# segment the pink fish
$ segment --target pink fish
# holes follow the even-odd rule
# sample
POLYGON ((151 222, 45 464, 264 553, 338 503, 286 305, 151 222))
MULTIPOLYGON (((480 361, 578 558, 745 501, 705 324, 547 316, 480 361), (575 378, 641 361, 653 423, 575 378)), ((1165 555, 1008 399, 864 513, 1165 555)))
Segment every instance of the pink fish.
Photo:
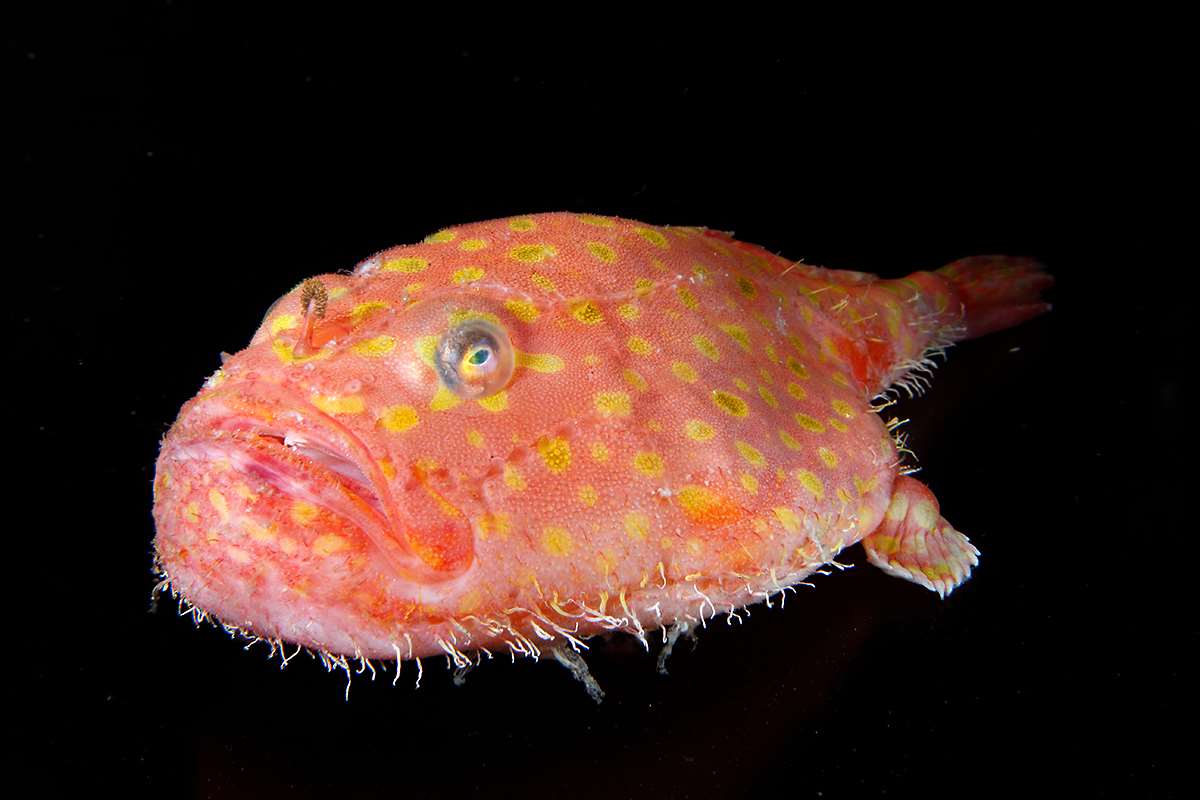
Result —
POLYGON ((442 654, 461 667, 485 654, 554 655, 590 682, 578 653, 595 634, 622 630, 642 640, 659 628, 667 641, 705 620, 788 591, 861 540, 869 560, 885 571, 945 595, 966 580, 979 557, 976 548, 941 516, 936 498, 904 468, 891 422, 880 416, 889 391, 921 387, 933 354, 956 341, 1016 324, 1050 309, 1038 296, 1052 279, 1029 259, 982 255, 896 280, 796 263, 722 233, 583 214, 553 213, 456 226, 364 260, 352 272, 311 278, 275 302, 247 348, 229 358, 184 407, 163 442, 155 484, 156 550, 165 585, 202 613, 251 636, 303 645, 343 664, 347 658, 407 660, 442 654))

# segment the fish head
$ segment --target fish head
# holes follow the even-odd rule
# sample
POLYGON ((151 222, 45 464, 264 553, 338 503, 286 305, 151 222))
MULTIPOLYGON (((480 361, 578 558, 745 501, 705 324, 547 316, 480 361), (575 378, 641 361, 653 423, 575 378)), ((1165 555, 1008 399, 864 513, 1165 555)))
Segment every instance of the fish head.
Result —
POLYGON ((317 276, 287 293, 271 307, 248 347, 228 359, 185 406, 163 441, 155 485, 158 560, 174 587, 192 602, 230 625, 339 652, 359 652, 363 642, 346 638, 369 622, 381 631, 416 613, 435 616, 463 610, 462 598, 480 581, 498 591, 520 567, 523 550, 543 551, 545 526, 534 522, 547 509, 575 501, 584 484, 591 493, 624 490, 628 477, 613 469, 604 442, 630 438, 632 394, 646 390, 646 380, 622 358, 601 357, 625 342, 606 340, 600 320, 618 306, 529 288, 529 270, 486 259, 436 280, 419 246, 390 251, 360 264, 352 273, 317 276), (480 540, 511 536, 502 558, 480 559, 480 540))

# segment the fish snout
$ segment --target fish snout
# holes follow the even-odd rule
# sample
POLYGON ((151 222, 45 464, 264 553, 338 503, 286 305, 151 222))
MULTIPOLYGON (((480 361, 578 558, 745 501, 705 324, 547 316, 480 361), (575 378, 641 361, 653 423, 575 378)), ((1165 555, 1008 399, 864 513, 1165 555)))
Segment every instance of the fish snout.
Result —
POLYGON ((249 381, 201 394, 185 406, 163 443, 157 466, 154 509, 157 559, 174 587, 197 606, 225 621, 268 635, 298 624, 324 630, 323 643, 335 631, 353 629, 342 616, 351 612, 353 589, 371 580, 380 589, 373 603, 378 607, 417 588, 460 576, 473 561, 473 541, 468 520, 438 493, 432 477, 417 470, 408 479, 394 482, 357 432, 313 406, 305 395, 270 382, 249 381), (407 505, 426 504, 444 522, 419 530, 407 505), (392 487, 399 487, 399 504, 392 487))

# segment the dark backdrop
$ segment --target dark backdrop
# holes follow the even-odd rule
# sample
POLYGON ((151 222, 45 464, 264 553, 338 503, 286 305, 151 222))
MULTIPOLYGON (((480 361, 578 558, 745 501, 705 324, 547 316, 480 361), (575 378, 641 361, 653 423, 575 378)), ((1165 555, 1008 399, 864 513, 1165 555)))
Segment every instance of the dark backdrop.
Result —
POLYGON ((456 7, 352 22, 289 6, 254 15, 167 3, 88 14, 62 8, 13 20, 4 35, 11 169, 8 221, 17 242, 6 274, 6 420, 17 435, 6 530, 14 585, 6 611, 12 699, 6 720, 39 787, 115 785, 132 795, 314 797, 558 794, 586 797, 833 796, 1057 789, 1078 796, 1163 796, 1175 793, 1194 668, 1180 653, 1197 639, 1184 534, 1194 436, 1181 423, 1189 314, 1179 282, 1191 265, 1160 245, 1194 221, 1195 118, 1173 80, 1184 60, 1129 29, 1099 34, 1088 20, 1042 35, 970 25, 919 41, 889 30, 834 46, 824 27, 579 7, 555 27, 521 6, 488 20, 456 7), (666 679, 627 637, 598 645, 590 662, 609 698, 599 707, 556 665, 492 663, 455 688, 443 666, 428 669, 421 690, 356 677, 347 703, 343 679, 301 655, 288 668, 150 602, 150 481, 159 438, 222 352, 242 348, 271 300, 307 275, 345 268, 374 251, 458 222, 559 208, 718 228, 811 263, 900 275, 980 252, 1037 256, 1057 277, 1052 315, 955 349, 927 395, 900 408, 942 509, 984 552, 976 577, 947 600, 871 569, 857 547, 846 555, 858 566, 734 627, 715 623, 674 657, 666 679))

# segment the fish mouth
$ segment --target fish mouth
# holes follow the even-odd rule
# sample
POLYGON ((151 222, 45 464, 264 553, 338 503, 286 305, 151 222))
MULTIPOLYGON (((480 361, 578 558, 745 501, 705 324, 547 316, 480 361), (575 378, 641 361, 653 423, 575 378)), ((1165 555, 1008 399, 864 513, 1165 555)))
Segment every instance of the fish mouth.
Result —
POLYGON ((204 462, 228 467, 283 497, 321 507, 345 520, 359 530, 397 575, 421 584, 439 582, 455 576, 420 555, 411 545, 415 531, 394 497, 380 465, 357 435, 337 420, 316 408, 304 397, 277 385, 256 381, 249 385, 230 387, 196 398, 169 435, 164 454, 174 461, 204 462))
POLYGON ((244 463, 245 470, 282 492, 293 496, 303 493, 313 495, 313 491, 303 492, 306 487, 297 483, 307 473, 319 472, 325 479, 340 483, 340 494, 354 496, 384 521, 388 516, 386 503, 372 480, 355 461, 346 457, 327 444, 314 442, 306 436, 291 430, 260 429, 251 433, 256 445, 249 449, 256 457, 244 463))

